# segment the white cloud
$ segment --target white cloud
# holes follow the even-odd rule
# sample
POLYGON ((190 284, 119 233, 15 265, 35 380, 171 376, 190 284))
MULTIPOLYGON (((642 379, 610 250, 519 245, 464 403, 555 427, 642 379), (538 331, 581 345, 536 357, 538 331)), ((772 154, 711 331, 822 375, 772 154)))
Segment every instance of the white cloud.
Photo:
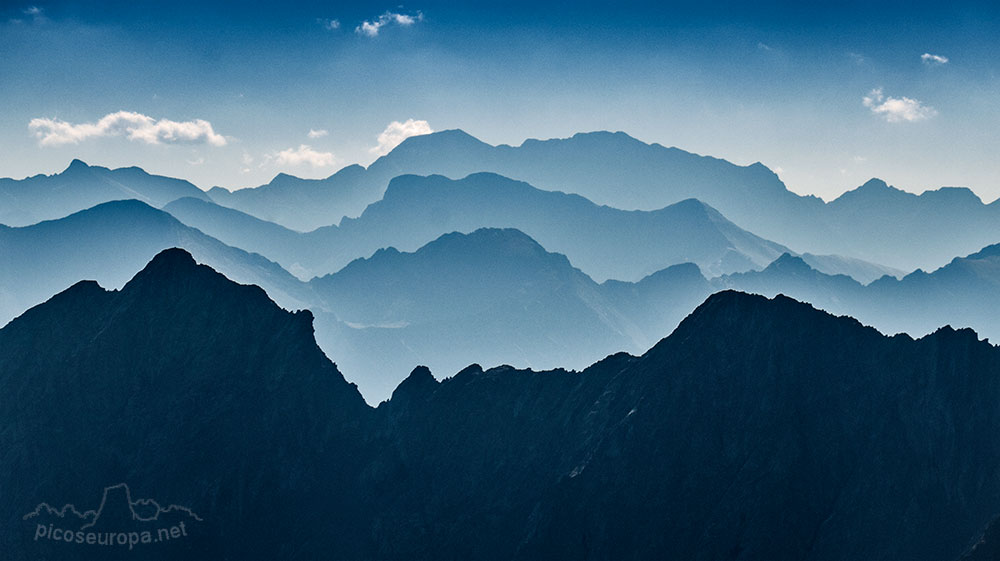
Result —
POLYGON ((216 133, 210 122, 200 119, 181 122, 164 119, 157 120, 151 117, 134 112, 121 111, 104 116, 96 122, 75 124, 56 119, 44 118, 34 118, 29 123, 29 128, 39 140, 40 146, 58 146, 68 144, 76 144, 88 139, 113 136, 126 136, 129 140, 140 141, 150 144, 209 144, 215 146, 223 146, 227 144, 226 138, 216 133))
POLYGON ((377 136, 378 145, 370 149, 370 152, 380 156, 388 153, 408 137, 429 134, 434 132, 426 120, 419 120, 409 119, 404 122, 394 121, 388 125, 384 131, 377 136))
POLYGON ((904 122, 913 122, 925 120, 937 115, 937 111, 929 106, 923 105, 920 101, 906 97, 896 98, 885 96, 881 88, 876 88, 862 99, 863 104, 874 113, 883 117, 889 123, 904 122))
POLYGON ((762 42, 758 42, 756 47, 760 50, 767 51, 773 51, 774 49, 770 46, 762 42))
POLYGON ((371 21, 363 21, 355 30, 356 33, 370 37, 374 37, 378 35, 381 28, 390 24, 394 24, 406 27, 411 26, 417 22, 423 21, 424 17, 422 13, 418 11, 415 15, 411 15, 387 11, 371 21))
POLYGON ((43 11, 40 7, 36 6, 30 6, 22 11, 24 14, 34 16, 42 16, 43 11))
POLYGON ((922 62, 927 65, 932 66, 936 66, 945 64, 949 62, 948 58, 944 56, 927 53, 925 53, 920 56, 922 62))
POLYGON ((324 137, 329 134, 327 130, 323 129, 315 130, 317 129, 310 129, 307 136, 311 139, 314 139, 324 137))
POLYGON ((303 164, 307 164, 314 168, 318 168, 332 166, 335 162, 335 158, 333 154, 328 152, 319 152, 307 145, 303 144, 296 148, 289 148, 281 151, 272 157, 278 165, 298 166, 303 164))
POLYGON ((341 22, 337 19, 326 19, 320 18, 316 21, 325 29, 331 31, 338 30, 341 26, 341 22))

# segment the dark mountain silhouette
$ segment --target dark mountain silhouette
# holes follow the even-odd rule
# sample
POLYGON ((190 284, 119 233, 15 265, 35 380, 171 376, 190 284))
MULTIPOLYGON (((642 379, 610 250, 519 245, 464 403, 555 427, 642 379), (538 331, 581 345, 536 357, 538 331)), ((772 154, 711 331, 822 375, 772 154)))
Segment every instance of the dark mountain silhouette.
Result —
POLYGON ((944 328, 918 341, 904 335, 888 338, 850 318, 837 318, 785 297, 767 298, 728 291, 711 296, 670 335, 640 357, 617 353, 580 372, 468 368, 438 383, 427 369, 415 368, 386 404, 371 410, 312 342, 310 313, 284 313, 258 288, 233 284, 176 249, 163 252, 118 293, 82 282, 0 329, 0 390, 13 398, 0 409, 0 448, 6 452, 1 547, 9 559, 109 558, 106 551, 32 539, 33 525, 20 517, 44 495, 80 503, 110 481, 125 480, 197 509, 205 526, 178 550, 146 548, 144 558, 286 558, 679 559, 956 559, 971 550, 1000 511, 1000 448, 993 437, 1000 428, 1000 352, 968 330, 944 328))
POLYGON ((192 197, 209 200, 203 191, 187 181, 149 174, 138 167, 114 169, 88 165, 80 160, 73 160, 67 169, 61 173, 48 176, 38 175, 21 180, 0 178, 0 224, 11 226, 25 226, 45 220, 56 219, 105 202, 124 199, 136 199, 158 208, 175 199, 182 197, 192 197))
MULTIPOLYGON (((400 176, 392 181, 382 200, 369 206, 358 219, 345 219, 340 225, 318 229, 296 243, 289 242, 284 255, 267 255, 290 266, 290 260, 319 275, 336 271, 358 257, 368 256, 378 249, 391 246, 403 251, 412 251, 446 233, 454 231, 470 232, 482 227, 515 228, 525 232, 549 250, 565 254, 579 268, 598 281, 610 278, 636 280, 670 265, 693 261, 709 275, 761 268, 788 249, 739 228, 714 209, 693 199, 653 212, 623 211, 595 204, 579 196, 538 190, 530 185, 492 174, 475 174, 455 182, 442 176, 400 176), (327 250, 318 256, 314 250, 301 250, 304 244, 327 250)), ((277 251, 275 244, 284 244, 288 236, 274 236, 264 243, 259 241, 266 228, 261 223, 247 230, 248 220, 200 205, 188 201, 173 208, 184 221, 250 251, 277 251)))
POLYGON ((3 265, 0 269, 0 326, 31 306, 45 300, 81 279, 95 280, 107 288, 119 288, 154 255, 165 248, 179 246, 190 250, 200 262, 209 263, 239 282, 257 284, 266 288, 269 294, 284 306, 292 309, 305 307, 312 299, 308 289, 276 264, 261 257, 229 246, 181 223, 168 214, 134 199, 105 203, 60 219, 18 228, 0 227, 0 254, 3 265))
POLYGON ((370 403, 387 399, 403 374, 417 364, 426 364, 441 372, 456 371, 474 361, 489 365, 506 363, 535 368, 582 368, 616 351, 641 352, 675 327, 679 321, 709 294, 711 288, 693 264, 675 266, 637 283, 610 281, 600 285, 571 265, 565 256, 548 252, 531 238, 516 230, 481 229, 469 234, 449 233, 409 254, 391 248, 377 251, 371 258, 356 260, 337 273, 313 280, 310 284, 330 314, 317 314, 317 338, 320 345, 358 384, 370 403))
MULTIPOLYGON (((310 538, 294 526, 305 514, 332 526, 351 528, 329 505, 354 501, 349 488, 331 491, 331 481, 357 478, 351 467, 317 453, 325 447, 352 454, 360 440, 351 435, 369 413, 355 387, 348 384, 313 342, 310 312, 288 313, 277 307, 259 287, 236 285, 176 248, 161 253, 120 291, 107 292, 91 281, 81 282, 11 322, 0 333, 0 384, 4 395, 20 396, 1 407, 5 501, 31 506, 42 499, 92 505, 95 493, 116 481, 129 481, 133 488, 156 489, 156 496, 190 507, 204 520, 199 534, 163 547, 154 543, 142 551, 141 558, 238 558, 288 558, 310 538)), ((114 558, 106 549, 32 540, 34 524, 6 508, 5 524, 28 532, 4 531, 2 548, 8 558, 114 558)), ((118 496, 110 503, 119 518, 129 518, 128 507, 118 496)), ((102 515, 97 521, 110 530, 113 521, 102 515)))

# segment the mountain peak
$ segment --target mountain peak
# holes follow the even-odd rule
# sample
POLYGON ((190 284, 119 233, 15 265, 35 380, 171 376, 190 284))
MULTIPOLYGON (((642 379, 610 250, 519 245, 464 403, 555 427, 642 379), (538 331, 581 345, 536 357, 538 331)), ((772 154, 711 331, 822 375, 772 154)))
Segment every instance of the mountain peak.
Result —
POLYGON ((79 159, 73 159, 68 166, 62 173, 69 173, 78 172, 90 169, 90 166, 86 163, 79 159))
POLYGON ((866 191, 876 191, 887 190, 891 188, 884 180, 877 178, 873 177, 860 186, 857 190, 866 191))
POLYGON ((390 399, 390 402, 397 404, 415 399, 428 394, 434 391, 438 384, 428 367, 422 365, 414 368, 407 378, 402 381, 393 392, 390 399))
POLYGON ((794 273, 812 272, 813 270, 801 257, 785 252, 771 263, 764 271, 794 273))

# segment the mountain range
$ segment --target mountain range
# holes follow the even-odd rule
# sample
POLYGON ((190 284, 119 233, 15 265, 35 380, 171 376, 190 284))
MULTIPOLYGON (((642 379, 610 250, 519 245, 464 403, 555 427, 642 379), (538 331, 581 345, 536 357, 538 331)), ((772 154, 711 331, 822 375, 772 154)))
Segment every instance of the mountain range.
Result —
MULTIPOLYGON (((266 185, 231 192, 217 187, 206 193, 186 181, 150 175, 137 168, 110 170, 74 161, 64 173, 21 180, 0 179, 0 223, 17 227, 59 217, 111 200, 134 197, 158 208, 183 196, 209 200, 302 233, 342 223, 344 217, 356 217, 382 198, 392 180, 401 175, 444 175, 456 180, 484 171, 528 182, 539 189, 577 194, 599 204, 621 209, 654 211, 693 198, 701 201, 747 231, 800 253, 840 255, 906 271, 938 268, 957 255, 965 255, 1000 240, 1000 203, 985 204, 967 187, 945 187, 914 196, 876 178, 828 203, 812 196, 802 197, 789 190, 775 173, 759 163, 744 167, 722 160, 643 142, 622 133, 596 132, 578 134, 566 139, 527 140, 519 146, 491 146, 457 129, 409 138, 366 168, 353 164, 322 180, 305 180, 281 173, 266 185)), ((478 224, 482 226, 522 227, 516 224, 478 224)))
POLYGON ((160 207, 178 198, 187 197, 209 200, 208 195, 196 186, 184 180, 152 175, 137 167, 114 169, 88 165, 80 160, 73 160, 63 173, 51 175, 38 175, 20 180, 0 177, 0 224, 11 226, 27 226, 45 220, 57 219, 106 202, 125 199, 136 199, 155 207, 160 207))
POLYGON ((775 173, 760 163, 744 166, 656 144, 648 144, 623 133, 599 132, 581 133, 565 139, 527 140, 519 146, 491 146, 458 129, 409 138, 365 169, 353 165, 319 182, 280 180, 274 190, 269 186, 229 193, 217 188, 209 192, 214 201, 303 232, 341 221, 341 216, 357 216, 368 204, 379 200, 392 179, 403 174, 444 175, 456 180, 478 172, 491 172, 532 184, 540 189, 578 194, 599 204, 627 210, 655 210, 692 198, 700 200, 750 232, 803 253, 844 255, 907 271, 940 267, 956 255, 963 255, 1000 240, 1000 203, 985 204, 968 188, 946 187, 914 196, 876 178, 830 202, 791 192, 775 173), (344 207, 329 201, 346 196, 357 202, 344 207), (328 209, 329 215, 316 216, 318 209, 328 209), (278 218, 273 212, 292 207, 278 218))
POLYGON ((0 329, 0 387, 8 398, 0 409, 3 494, 0 545, 10 559, 105 559, 114 552, 32 538, 36 527, 22 516, 50 496, 84 505, 93 492, 120 480, 193 508, 205 522, 189 540, 143 550, 146 559, 193 555, 240 559, 315 558, 648 559, 959 559, 990 535, 986 529, 1000 512, 1000 450, 992 437, 1000 428, 1000 352, 969 330, 940 329, 922 339, 887 337, 847 317, 835 317, 796 301, 725 291, 710 296, 665 339, 640 356, 615 354, 580 371, 469 367, 438 382, 427 368, 416 368, 379 408, 369 408, 312 339, 311 314, 281 311, 259 288, 231 283, 178 249, 163 251, 119 291, 105 291, 92 282, 80 282, 0 329))
POLYGON ((44 301, 82 279, 94 280, 108 288, 119 288, 159 251, 173 247, 184 247, 203 262, 211 265, 239 282, 263 286, 271 297, 289 309, 306 308, 314 299, 308 288, 276 264, 258 255, 228 246, 180 222, 170 215, 137 200, 124 200, 104 203, 66 217, 23 227, 0 226, 0 252, 3 262, 0 272, 0 326, 30 307, 44 301))
MULTIPOLYGON (((789 249, 746 232, 703 203, 692 198, 656 211, 624 211, 595 204, 579 196, 546 191, 493 174, 482 173, 456 181, 439 176, 401 176, 392 180, 382 200, 369 206, 357 219, 344 219, 339 226, 328 226, 303 234, 203 200, 188 198, 177 200, 163 208, 179 219, 229 244, 267 256, 304 280, 339 270, 356 257, 366 257, 386 246, 410 252, 450 231, 471 232, 482 227, 516 228, 530 235, 549 250, 566 254, 574 264, 596 280, 637 280, 667 266, 693 261, 709 276, 762 268, 789 249)), ((804 258, 821 270, 852 275, 865 282, 901 271, 841 256, 803 254, 804 258)))

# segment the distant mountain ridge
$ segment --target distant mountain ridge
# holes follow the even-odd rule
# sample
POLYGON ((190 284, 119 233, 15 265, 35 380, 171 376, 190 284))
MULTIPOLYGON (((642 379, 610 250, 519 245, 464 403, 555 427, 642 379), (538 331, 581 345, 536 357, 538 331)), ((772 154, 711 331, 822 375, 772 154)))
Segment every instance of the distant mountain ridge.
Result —
POLYGON ((567 255, 574 264, 596 280, 615 279, 634 280, 676 263, 694 262, 710 275, 763 267, 789 248, 758 237, 736 226, 711 207, 692 199, 655 211, 625 211, 597 205, 580 196, 539 190, 531 185, 489 173, 479 173, 455 181, 442 176, 400 176, 393 179, 382 200, 368 206, 359 217, 298 236, 291 232, 270 233, 275 228, 195 201, 178 201, 167 207, 183 221, 235 245, 264 253, 293 270, 303 267, 315 276, 337 271, 356 258, 371 255, 375 250, 391 246, 403 251, 412 251, 444 234, 454 231, 469 232, 485 227, 516 228, 531 236, 547 249, 567 255))
MULTIPOLYGON (((405 174, 426 175, 441 174, 456 180, 478 172, 490 172, 527 182, 543 190, 570 192, 614 208, 655 210, 693 197, 713 207, 742 228, 803 253, 845 255, 903 270, 939 267, 956 255, 966 254, 1000 239, 1000 202, 985 205, 969 189, 946 187, 917 196, 895 189, 876 179, 828 204, 813 196, 801 196, 789 191, 777 175, 761 163, 741 166, 719 159, 639 141, 621 132, 580 133, 565 139, 527 140, 519 146, 491 146, 458 129, 411 137, 363 170, 353 166, 326 180, 336 192, 367 193, 368 204, 379 199, 392 178, 405 174)), ((341 222, 341 216, 355 217, 365 208, 361 202, 351 207, 314 205, 331 211, 325 218, 302 223, 293 217, 282 225, 303 231, 341 222)), ((250 201, 265 195, 242 190, 226 195, 213 191, 215 201, 263 218, 270 216, 268 208, 254 206, 250 201)), ((300 189, 302 200, 326 201, 314 190, 300 189)), ((315 216, 316 210, 303 205, 296 211, 305 216, 315 216)))
POLYGON ((116 293, 81 282, 0 329, 0 394, 17 396, 0 409, 0 447, 9 458, 0 477, 5 499, 0 505, 0 546, 9 559, 105 559, 109 551, 32 538, 36 526, 21 517, 43 496, 79 497, 126 477, 196 509, 204 525, 195 537, 140 552, 148 559, 192 558, 509 559, 733 559, 956 559, 971 550, 1000 511, 1000 448, 992 437, 1000 430, 1000 352, 969 330, 940 329, 924 338, 886 337, 850 318, 832 316, 785 297, 765 298, 726 290, 709 297, 668 336, 640 356, 615 354, 579 372, 469 367, 438 382, 427 368, 415 368, 386 404, 370 409, 311 339, 311 314, 282 312, 259 288, 233 284, 179 250, 166 250, 116 293))
POLYGON ((73 160, 67 169, 61 173, 52 175, 38 175, 21 180, 0 178, 0 223, 9 226, 26 226, 45 220, 57 219, 106 202, 125 199, 136 199, 155 207, 161 207, 171 201, 183 197, 192 197, 204 200, 210 199, 201 189, 184 180, 152 175, 137 167, 112 169, 96 166, 90 166, 79 160, 73 160))

